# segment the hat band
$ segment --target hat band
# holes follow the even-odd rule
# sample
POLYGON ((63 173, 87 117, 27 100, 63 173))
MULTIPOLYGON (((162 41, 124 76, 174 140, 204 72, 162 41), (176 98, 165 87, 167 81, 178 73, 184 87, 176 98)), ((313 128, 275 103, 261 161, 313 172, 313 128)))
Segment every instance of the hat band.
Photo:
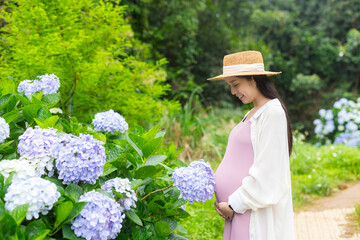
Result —
POLYGON ((256 71, 264 71, 264 64, 262 63, 255 63, 253 64, 241 64, 225 66, 223 68, 223 74, 226 74, 239 72, 256 71))

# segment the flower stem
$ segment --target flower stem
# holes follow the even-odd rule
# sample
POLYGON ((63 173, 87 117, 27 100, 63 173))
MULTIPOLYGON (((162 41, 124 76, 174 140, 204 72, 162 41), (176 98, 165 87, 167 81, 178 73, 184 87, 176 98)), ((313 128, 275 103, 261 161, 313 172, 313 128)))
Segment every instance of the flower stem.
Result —
POLYGON ((152 192, 151 192, 142 198, 141 200, 143 200, 149 196, 157 192, 163 191, 169 188, 174 185, 174 183, 164 188, 156 190, 152 192))

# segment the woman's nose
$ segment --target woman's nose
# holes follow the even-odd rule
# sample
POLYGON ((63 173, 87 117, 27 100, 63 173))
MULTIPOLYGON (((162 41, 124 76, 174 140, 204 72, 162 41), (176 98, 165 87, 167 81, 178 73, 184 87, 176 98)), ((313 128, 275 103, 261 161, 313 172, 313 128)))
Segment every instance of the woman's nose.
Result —
POLYGON ((235 89, 231 87, 231 91, 232 95, 235 95, 236 94, 236 90, 235 89))

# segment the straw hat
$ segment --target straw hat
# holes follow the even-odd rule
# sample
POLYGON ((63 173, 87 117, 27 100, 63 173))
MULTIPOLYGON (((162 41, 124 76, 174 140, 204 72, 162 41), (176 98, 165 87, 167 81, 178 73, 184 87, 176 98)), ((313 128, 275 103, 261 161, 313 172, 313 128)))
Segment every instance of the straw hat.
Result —
POLYGON ((281 72, 277 72, 265 71, 264 66, 262 54, 258 51, 245 51, 231 54, 224 56, 223 63, 223 74, 215 77, 209 78, 206 80, 224 80, 225 77, 238 76, 266 75, 269 76, 281 74, 281 72))

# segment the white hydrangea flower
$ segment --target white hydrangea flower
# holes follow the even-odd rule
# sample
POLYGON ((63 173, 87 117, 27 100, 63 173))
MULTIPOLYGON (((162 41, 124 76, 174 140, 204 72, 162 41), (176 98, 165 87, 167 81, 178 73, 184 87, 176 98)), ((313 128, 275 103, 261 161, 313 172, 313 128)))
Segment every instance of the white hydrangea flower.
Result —
POLYGON ((20 160, 14 159, 12 160, 4 160, 0 161, 0 172, 4 177, 5 179, 8 178, 11 172, 14 172, 13 180, 16 179, 26 179, 30 177, 32 177, 39 176, 35 169, 29 162, 25 160, 20 160))
POLYGON ((8 138, 10 134, 10 131, 8 123, 6 123, 5 119, 1 117, 0 118, 0 144, 4 142, 6 138, 8 138))
POLYGON ((42 156, 44 157, 35 157, 31 158, 21 157, 20 160, 27 161, 30 165, 34 167, 39 176, 40 176, 44 175, 48 173, 48 176, 52 176, 54 172, 54 166, 53 164, 54 160, 52 157, 46 156, 42 156))
POLYGON ((60 195, 55 184, 47 180, 43 179, 39 177, 32 177, 27 179, 19 179, 12 182, 8 189, 4 199, 5 201, 5 206, 8 212, 10 212, 15 208, 20 205, 29 204, 28 210, 26 214, 26 219, 30 220, 33 218, 38 219, 40 213, 46 215, 48 211, 52 209, 54 203, 58 201, 60 195))

